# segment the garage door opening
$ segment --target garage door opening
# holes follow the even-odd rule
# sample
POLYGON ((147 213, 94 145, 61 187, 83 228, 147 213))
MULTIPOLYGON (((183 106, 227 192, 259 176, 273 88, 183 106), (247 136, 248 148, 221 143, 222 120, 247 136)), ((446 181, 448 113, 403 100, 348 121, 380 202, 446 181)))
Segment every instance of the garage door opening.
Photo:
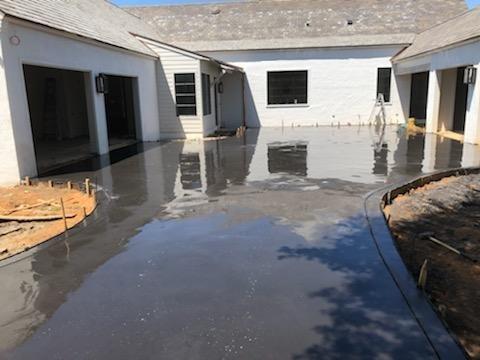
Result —
POLYGON ((110 150, 130 145, 137 142, 138 135, 135 97, 136 91, 134 78, 108 75, 107 78, 108 86, 108 90, 105 94, 105 104, 107 123, 109 146, 110 150))
POLYGON ((411 89, 410 108, 409 117, 415 119, 417 125, 421 126, 425 126, 426 116, 427 101, 428 91, 428 83, 429 73, 427 72, 418 73, 412 74, 411 85, 411 89))
POLYGON ((94 155, 90 143, 89 125, 85 84, 85 73, 75 71, 28 65, 23 66, 30 118, 38 173, 40 175, 46 172, 59 167, 94 155))

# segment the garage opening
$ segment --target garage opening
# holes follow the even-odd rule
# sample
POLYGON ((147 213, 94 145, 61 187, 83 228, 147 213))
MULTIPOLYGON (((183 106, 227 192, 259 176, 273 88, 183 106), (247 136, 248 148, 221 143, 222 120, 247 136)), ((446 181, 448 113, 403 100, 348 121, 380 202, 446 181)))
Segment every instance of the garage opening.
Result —
POLYGON ((73 162, 89 157, 93 155, 90 139, 85 82, 85 73, 76 71, 28 65, 23 66, 30 118, 38 173, 40 175, 46 172, 64 165, 73 162))
POLYGON ((107 75, 108 90, 105 94, 105 103, 107 123, 109 146, 110 150, 130 145, 137 142, 137 129, 135 99, 135 79, 130 77, 115 76, 107 75))
POLYGON ((452 130, 455 132, 463 133, 465 126, 465 122, 467 103, 468 89, 468 85, 464 83, 464 77, 465 67, 457 68, 454 109, 452 130))
POLYGON ((428 92, 428 86, 429 72, 421 72, 419 73, 412 74, 411 85, 411 91, 410 106, 409 117, 414 118, 418 126, 424 126, 426 119, 427 100, 428 92))

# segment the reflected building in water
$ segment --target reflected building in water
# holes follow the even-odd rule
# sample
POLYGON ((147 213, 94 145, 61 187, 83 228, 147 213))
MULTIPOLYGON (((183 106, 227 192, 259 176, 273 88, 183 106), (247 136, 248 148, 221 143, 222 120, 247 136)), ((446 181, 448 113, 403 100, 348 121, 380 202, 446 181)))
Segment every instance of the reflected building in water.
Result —
POLYGON ((302 141, 296 142, 276 142, 268 144, 268 149, 267 153, 268 159, 268 171, 272 174, 286 174, 298 176, 307 176, 307 143, 302 141))

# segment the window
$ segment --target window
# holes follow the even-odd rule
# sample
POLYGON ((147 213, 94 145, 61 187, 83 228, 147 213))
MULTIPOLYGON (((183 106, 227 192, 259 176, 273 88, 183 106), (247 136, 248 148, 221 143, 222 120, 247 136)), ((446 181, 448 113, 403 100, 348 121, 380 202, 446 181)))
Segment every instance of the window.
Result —
POLYGON ((307 71, 273 71, 267 73, 268 91, 268 105, 285 104, 307 104, 307 71))
POLYGON ((207 74, 203 74, 202 72, 202 85, 203 115, 207 115, 211 114, 211 101, 210 82, 210 76, 207 74))
POLYGON ((391 68, 378 68, 377 71, 377 99, 379 94, 383 94, 384 100, 386 102, 390 102, 390 98, 391 76, 391 68))
POLYGON ((194 73, 186 73, 182 74, 174 74, 175 83, 176 103, 177 115, 196 115, 196 105, 195 82, 195 77, 194 73))

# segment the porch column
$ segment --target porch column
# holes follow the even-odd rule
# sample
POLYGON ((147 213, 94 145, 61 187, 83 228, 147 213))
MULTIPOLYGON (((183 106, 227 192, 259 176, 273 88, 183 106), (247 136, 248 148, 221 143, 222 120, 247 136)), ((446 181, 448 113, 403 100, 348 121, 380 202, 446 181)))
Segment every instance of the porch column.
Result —
POLYGON ((86 96, 88 113, 89 123, 90 143, 91 150, 101 155, 109 153, 108 131, 107 124, 104 95, 96 93, 95 80, 96 73, 87 73, 85 79, 85 87, 87 92, 86 96))
POLYGON ((463 143, 463 147, 461 165, 463 167, 478 167, 480 164, 480 150, 479 146, 467 143, 463 143))
POLYGON ((426 132, 433 133, 438 131, 438 124, 440 104, 441 84, 441 70, 430 70, 429 74, 428 87, 427 107, 426 114, 426 132))
POLYGON ((422 162, 422 173, 430 173, 435 170, 436 156, 436 152, 438 136, 435 134, 431 134, 425 134, 424 151, 424 158, 422 162))
POLYGON ((468 89, 467 102, 467 106, 465 120, 464 141, 467 143, 476 144, 480 143, 480 79, 478 78, 479 72, 479 65, 474 66, 477 70, 477 78, 474 84, 469 84, 468 89))

